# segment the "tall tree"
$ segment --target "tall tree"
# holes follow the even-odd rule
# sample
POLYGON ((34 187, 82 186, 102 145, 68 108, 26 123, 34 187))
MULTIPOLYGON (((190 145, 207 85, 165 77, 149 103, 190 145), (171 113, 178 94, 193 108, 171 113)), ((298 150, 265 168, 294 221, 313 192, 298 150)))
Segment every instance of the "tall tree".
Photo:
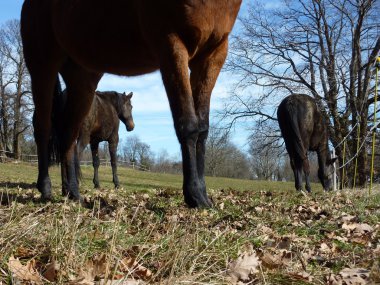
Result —
MULTIPOLYGON (((230 56, 225 67, 239 79, 234 89, 234 93, 226 107, 225 115, 232 121, 244 117, 256 117, 259 122, 276 119, 274 115, 275 110, 281 100, 291 93, 305 93, 314 97, 328 120, 331 139, 342 164, 343 158, 343 146, 340 142, 348 136, 348 157, 355 156, 358 135, 362 143, 368 136, 368 119, 371 115, 373 100, 373 64, 380 49, 380 38, 378 33, 380 26, 378 14, 380 9, 378 0, 282 0, 273 5, 262 2, 255 2, 250 5, 246 14, 240 18, 241 29, 232 40, 230 56)), ((368 174, 367 151, 365 145, 358 154, 359 173, 356 185, 364 186, 368 174)))
POLYGON ((20 24, 18 20, 9 20, 0 30, 0 52, 1 56, 0 60, 2 65, 0 69, 0 74, 1 80, 0 85, 2 100, 1 113, 3 126, 2 127, 2 135, 6 141, 11 135, 12 139, 12 151, 15 158, 18 159, 20 155, 20 141, 24 132, 26 131, 30 124, 30 114, 32 110, 31 101, 30 82, 24 59, 20 30, 20 24))

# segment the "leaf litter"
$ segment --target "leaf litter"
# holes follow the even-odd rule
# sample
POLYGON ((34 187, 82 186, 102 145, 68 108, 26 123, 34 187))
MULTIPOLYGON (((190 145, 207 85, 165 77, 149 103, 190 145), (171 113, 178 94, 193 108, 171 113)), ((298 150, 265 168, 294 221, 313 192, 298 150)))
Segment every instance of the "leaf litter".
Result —
POLYGON ((310 196, 278 191, 236 191, 232 189, 211 190, 211 195, 217 208, 208 210, 193 210, 183 206, 181 190, 171 188, 154 189, 149 193, 123 193, 106 190, 99 192, 88 191, 84 196, 89 208, 84 208, 65 200, 45 205, 12 202, 1 206, 1 225, 4 230, 0 234, 0 244, 2 259, 0 266, 0 282, 5 282, 10 278, 19 284, 42 284, 48 282, 63 284, 181 284, 186 283, 229 284, 376 284, 380 282, 379 264, 380 256, 380 208, 376 206, 380 201, 380 195, 369 197, 363 192, 318 193, 310 196))

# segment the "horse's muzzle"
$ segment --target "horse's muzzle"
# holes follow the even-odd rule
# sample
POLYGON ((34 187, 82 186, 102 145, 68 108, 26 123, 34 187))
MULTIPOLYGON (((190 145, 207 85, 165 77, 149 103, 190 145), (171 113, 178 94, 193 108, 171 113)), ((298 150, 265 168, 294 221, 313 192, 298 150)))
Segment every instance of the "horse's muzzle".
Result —
POLYGON ((128 122, 128 124, 126 124, 126 128, 128 132, 132 131, 134 128, 135 127, 134 122, 128 122))

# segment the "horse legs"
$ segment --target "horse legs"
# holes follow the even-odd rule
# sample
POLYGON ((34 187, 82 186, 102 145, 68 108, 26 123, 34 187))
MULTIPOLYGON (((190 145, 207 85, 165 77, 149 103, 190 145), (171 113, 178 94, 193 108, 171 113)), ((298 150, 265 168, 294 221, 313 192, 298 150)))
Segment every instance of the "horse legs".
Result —
POLYGON ((170 35, 162 46, 160 57, 161 61, 160 67, 163 80, 170 105, 177 137, 181 145, 183 169, 183 190, 185 202, 191 207, 209 207, 211 204, 207 196, 202 190, 202 183, 200 182, 197 167, 197 163, 196 146, 199 135, 199 130, 198 119, 195 111, 188 71, 188 66, 189 56, 186 48, 180 39, 175 35, 170 35))
POLYGON ((301 191, 303 190, 302 185, 302 165, 300 165, 299 161, 294 159, 290 159, 290 163, 294 173, 295 181, 295 187, 297 191, 301 191))
POLYGON ((41 194, 42 200, 51 200, 51 181, 48 173, 49 153, 49 140, 51 129, 51 116, 53 96, 54 84, 56 83, 57 73, 50 73, 43 76, 34 75, 34 73, 30 71, 31 75, 33 99, 35 107, 33 118, 34 135, 37 147, 38 161, 38 171, 37 188, 41 194))
POLYGON ((94 184, 94 188, 100 188, 99 180, 98 175, 98 171, 100 164, 100 162, 98 152, 99 142, 91 142, 91 147, 92 157, 94 172, 93 182, 94 184))
POLYGON ((62 180, 62 184, 63 194, 68 194, 69 198, 76 200, 80 200, 80 196, 78 186, 78 177, 79 165, 78 158, 76 154, 75 142, 78 137, 81 125, 90 108, 97 84, 101 77, 101 74, 92 73, 84 69, 69 59, 60 71, 66 84, 67 94, 68 96, 63 117, 61 131, 61 140, 62 180))
POLYGON ((111 162, 112 171, 113 175, 113 182, 115 186, 115 188, 119 188, 119 182, 117 174, 117 148, 118 142, 117 140, 115 141, 109 141, 109 150, 111 162))
POLYGON ((228 43, 227 39, 223 40, 217 48, 210 53, 198 58, 190 63, 190 71, 191 69, 190 79, 194 101, 194 105, 198 121, 199 131, 198 139, 196 143, 196 156, 199 181, 203 195, 207 197, 206 187, 204 175, 205 156, 206 146, 206 142, 209 130, 209 115, 211 94, 220 71, 224 63, 227 53, 228 43))
POLYGON ((310 179, 310 168, 308 159, 307 158, 303 160, 303 171, 305 175, 305 187, 306 191, 310 193, 311 192, 310 179))

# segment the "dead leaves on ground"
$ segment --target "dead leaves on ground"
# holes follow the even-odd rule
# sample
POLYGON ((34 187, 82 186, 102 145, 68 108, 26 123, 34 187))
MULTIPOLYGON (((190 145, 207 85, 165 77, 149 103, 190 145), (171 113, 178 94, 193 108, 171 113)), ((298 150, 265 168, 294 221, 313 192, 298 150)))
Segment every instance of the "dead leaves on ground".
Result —
MULTIPOLYGON (((333 285, 368 284, 369 280, 380 280, 379 266, 372 261, 380 258, 380 208, 372 208, 363 214, 355 209, 355 196, 349 198, 343 195, 315 198, 309 196, 297 198, 293 203, 287 202, 288 196, 267 191, 257 192, 241 192, 230 190, 223 190, 212 196, 218 209, 194 211, 175 204, 183 200, 179 193, 169 192, 161 189, 153 197, 146 194, 133 194, 122 200, 114 193, 99 193, 87 199, 95 211, 83 211, 80 217, 82 225, 94 220, 106 223, 118 221, 129 225, 124 230, 124 235, 137 236, 143 229, 150 229, 149 235, 143 238, 150 250, 175 231, 180 229, 185 237, 201 229, 202 234, 198 233, 200 242, 203 238, 217 241, 220 237, 226 239, 225 247, 221 249, 222 261, 211 267, 213 251, 206 259, 211 260, 207 268, 213 275, 226 273, 231 284, 262 284, 264 280, 278 274, 287 280, 309 284, 325 283, 333 285), (241 249, 241 240, 251 248, 236 256, 236 251, 241 249)), ((160 270, 167 264, 172 264, 166 260, 162 260, 162 248, 147 258, 136 251, 118 258, 109 255, 97 255, 84 262, 80 268, 73 266, 63 279, 71 284, 120 284, 131 285, 157 283, 171 273, 170 269, 160 270)), ((9 259, 8 268, 14 279, 39 284, 48 280, 53 282, 62 277, 62 270, 56 262, 42 264, 32 259, 39 255, 38 251, 20 247, 13 252, 21 261, 13 257, 9 259)), ((104 234, 95 230, 86 234, 94 239, 105 240, 104 234)), ((62 211, 68 215, 76 210, 76 205, 62 205, 62 211)), ((198 249, 204 250, 201 241, 198 249)), ((174 257, 176 249, 169 248, 172 252, 174 257)))
MULTIPOLYGON (((138 262, 136 258, 129 257, 125 257, 121 260, 117 260, 112 265, 105 256, 107 255, 103 255, 94 257, 86 262, 82 267, 78 269, 78 276, 73 278, 66 284, 75 285, 79 284, 84 285, 101 285, 106 284, 110 285, 114 284, 133 285, 141 285, 146 283, 144 281, 149 280, 152 276, 152 272, 138 262)), ((58 281, 58 275, 60 272, 60 265, 56 262, 54 260, 44 266, 38 263, 35 259, 28 260, 24 266, 19 259, 11 256, 8 262, 8 268, 12 275, 12 279, 15 284, 23 284, 27 283, 42 284, 47 281, 54 283, 58 281)))

